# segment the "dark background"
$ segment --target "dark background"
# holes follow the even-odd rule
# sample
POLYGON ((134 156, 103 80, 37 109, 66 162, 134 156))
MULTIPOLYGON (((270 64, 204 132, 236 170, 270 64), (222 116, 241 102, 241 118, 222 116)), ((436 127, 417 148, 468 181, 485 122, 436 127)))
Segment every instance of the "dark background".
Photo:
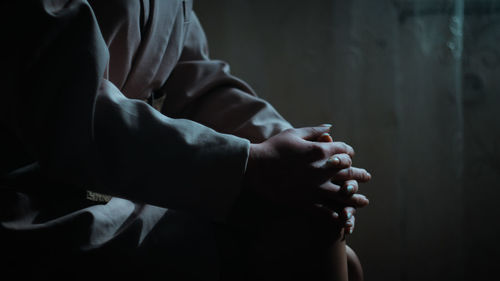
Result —
POLYGON ((355 233, 347 240, 361 258, 367 280, 495 280, 500 250, 499 206, 500 152, 500 1, 428 0, 332 0, 286 1, 252 0, 197 0, 194 7, 207 33, 212 57, 230 62, 233 73, 251 84, 259 95, 269 101, 296 127, 332 123, 334 138, 352 144, 356 150, 355 165, 367 168, 373 175, 373 181, 360 187, 371 200, 370 206, 358 212, 355 233))

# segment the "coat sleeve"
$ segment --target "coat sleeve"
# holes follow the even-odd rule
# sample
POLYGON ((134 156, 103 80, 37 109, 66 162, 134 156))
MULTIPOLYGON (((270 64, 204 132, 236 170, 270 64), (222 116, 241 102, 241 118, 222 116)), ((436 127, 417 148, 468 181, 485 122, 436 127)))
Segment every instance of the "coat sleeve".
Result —
POLYGON ((13 29, 3 34, 15 45, 9 49, 10 54, 5 58, 7 68, 12 71, 1 79, 4 86, 1 119, 2 125, 19 144, 19 151, 13 151, 23 155, 23 164, 1 174, 21 174, 25 167, 39 167, 42 175, 56 182, 68 183, 73 186, 159 206, 183 210, 203 215, 221 222, 227 217, 239 192, 241 179, 245 169, 249 148, 249 140, 221 133, 191 120, 168 117, 155 110, 145 102, 126 98, 117 87, 103 78, 109 55, 92 10, 85 0, 52 1, 38 0, 20 4, 15 1, 8 1, 1 7, 10 11, 9 25, 13 29), (18 24, 24 18, 29 18, 29 24, 18 24))
POLYGON ((166 115, 179 118, 186 118, 203 124, 220 132, 236 135, 250 140, 255 143, 260 142, 284 130, 292 127, 269 103, 257 97, 253 90, 244 82, 230 74, 229 65, 222 61, 209 59, 207 41, 203 30, 194 12, 191 15, 184 46, 180 60, 169 77, 162 89, 163 94, 166 94, 165 102, 162 110, 166 115))

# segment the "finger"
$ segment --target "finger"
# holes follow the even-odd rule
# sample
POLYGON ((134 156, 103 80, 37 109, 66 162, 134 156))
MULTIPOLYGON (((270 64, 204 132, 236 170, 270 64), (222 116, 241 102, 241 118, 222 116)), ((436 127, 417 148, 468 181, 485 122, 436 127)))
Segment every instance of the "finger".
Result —
POLYGON ((340 214, 336 211, 329 208, 324 205, 320 204, 314 204, 309 210, 311 214, 321 221, 324 221, 328 223, 333 223, 336 225, 340 225, 344 222, 343 221, 340 214))
POLYGON ((358 182, 355 180, 348 180, 344 182, 341 189, 342 191, 345 195, 349 196, 356 193, 359 189, 358 182))
POLYGON ((346 197, 341 197, 336 199, 337 202, 346 206, 351 206, 355 208, 361 208, 366 206, 369 205, 369 200, 365 195, 361 194, 353 194, 353 195, 346 197))
POLYGON ((334 155, 339 154, 346 154, 353 158, 354 152, 352 147, 342 142, 309 142, 309 148, 307 152, 307 158, 312 162, 321 160, 325 160, 334 155))
POLYGON ((369 205, 369 200, 365 195, 361 194, 353 194, 353 195, 343 200, 339 200, 343 203, 348 206, 351 206, 357 208, 361 208, 366 206, 369 205))
POLYGON ((353 148, 349 145, 343 142, 330 142, 326 143, 317 143, 320 145, 325 149, 328 155, 331 155, 343 153, 347 154, 351 157, 353 157, 355 153, 353 148))
MULTIPOLYGON (((325 161, 321 162, 313 162, 312 167, 317 174, 317 178, 321 181, 318 182, 323 182, 332 179, 339 171, 349 167, 353 162, 348 154, 343 153, 341 154, 336 154, 332 156, 325 161)), ((344 181, 333 182, 338 185, 343 185, 344 181)))
POLYGON ((336 239, 343 238, 340 236, 343 232, 343 228, 345 232, 344 221, 340 219, 339 213, 322 205, 318 204, 316 205, 311 205, 311 212, 309 212, 309 216, 311 221, 311 227, 315 228, 314 232, 317 233, 316 239, 328 239, 324 241, 332 241, 332 235, 336 237, 336 239))
POLYGON ((351 219, 346 222, 345 231, 344 233, 348 234, 352 234, 354 230, 355 226, 355 216, 352 216, 351 219))
POLYGON ((319 204, 315 204, 313 214, 318 218, 325 222, 333 223, 336 225, 340 225, 346 229, 344 233, 348 234, 352 234, 354 228, 355 222, 355 217, 356 209, 351 207, 345 207, 340 214, 323 205, 319 204))
POLYGON ((316 140, 319 142, 333 142, 333 140, 332 136, 328 133, 324 133, 316 140))
POLYGON ((342 153, 340 154, 336 154, 330 157, 326 160, 325 164, 321 166, 325 171, 327 173, 332 174, 339 171, 339 170, 347 168, 351 166, 352 165, 352 161, 351 157, 347 154, 346 153, 342 153))
POLYGON ((348 167, 337 172, 332 178, 333 181, 339 181, 356 180, 359 182, 366 182, 370 180, 371 178, 371 174, 366 171, 365 169, 353 167, 348 167))
POLYGON ((348 207, 343 208, 341 213, 341 217, 346 223, 351 220, 354 216, 356 212, 356 208, 350 206, 346 206, 348 207))
POLYGON ((321 135, 327 132, 331 129, 331 125, 329 124, 323 124, 323 125, 312 127, 306 127, 293 129, 292 133, 297 136, 305 140, 314 140, 318 139, 321 135))
POLYGON ((342 187, 331 182, 325 182, 318 187, 316 194, 316 199, 322 202, 327 203, 334 201, 336 202, 337 197, 341 196, 340 192, 341 188, 342 187))
POLYGON ((350 196, 344 195, 342 191, 340 186, 335 184, 331 182, 326 182, 319 186, 316 191, 313 195, 313 200, 326 206, 336 206, 340 205, 345 206, 351 206, 357 208, 361 208, 366 206, 369 204, 369 200, 364 195, 360 194, 354 194, 350 196))
POLYGON ((369 203, 369 199, 365 195, 359 194, 355 194, 351 196, 347 197, 339 194, 336 195, 326 194, 326 191, 323 195, 318 198, 314 199, 313 198, 314 202, 322 203, 323 204, 334 209, 337 206, 350 206, 356 208, 361 208, 366 207, 369 203))
POLYGON ((342 222, 343 220, 344 233, 347 234, 352 234, 353 229, 354 229, 356 209, 348 206, 343 209, 342 210, 340 216, 342 222))

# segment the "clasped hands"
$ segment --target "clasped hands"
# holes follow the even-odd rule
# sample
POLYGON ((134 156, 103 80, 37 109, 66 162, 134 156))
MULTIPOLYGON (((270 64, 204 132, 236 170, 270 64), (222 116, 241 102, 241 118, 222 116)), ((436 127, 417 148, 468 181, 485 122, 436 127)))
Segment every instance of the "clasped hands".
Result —
POLYGON ((369 201, 364 195, 358 193, 358 183, 370 180, 372 176, 364 169, 352 167, 353 147, 341 142, 328 141, 330 125, 322 125, 317 127, 310 127, 286 130, 261 143, 251 145, 247 168, 244 179, 244 186, 260 196, 272 202, 295 208, 300 208, 314 212, 332 222, 345 228, 345 233, 352 233, 355 221, 354 216, 356 209, 368 205, 369 201))

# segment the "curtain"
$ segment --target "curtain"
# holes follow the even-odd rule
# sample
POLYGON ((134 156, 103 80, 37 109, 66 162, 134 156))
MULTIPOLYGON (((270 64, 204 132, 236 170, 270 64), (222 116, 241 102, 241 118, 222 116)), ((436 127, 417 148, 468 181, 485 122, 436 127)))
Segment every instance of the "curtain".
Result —
POLYGON ((490 280, 495 277, 500 254, 499 198, 500 186, 500 0, 314 0, 308 1, 212 0, 195 2, 195 7, 207 32, 212 57, 229 61, 234 73, 248 82, 297 127, 332 122, 334 138, 352 144, 356 150, 354 164, 368 169, 374 177, 371 182, 360 187, 371 200, 370 206, 358 211, 356 229, 348 241, 361 258, 367 280, 490 280))

